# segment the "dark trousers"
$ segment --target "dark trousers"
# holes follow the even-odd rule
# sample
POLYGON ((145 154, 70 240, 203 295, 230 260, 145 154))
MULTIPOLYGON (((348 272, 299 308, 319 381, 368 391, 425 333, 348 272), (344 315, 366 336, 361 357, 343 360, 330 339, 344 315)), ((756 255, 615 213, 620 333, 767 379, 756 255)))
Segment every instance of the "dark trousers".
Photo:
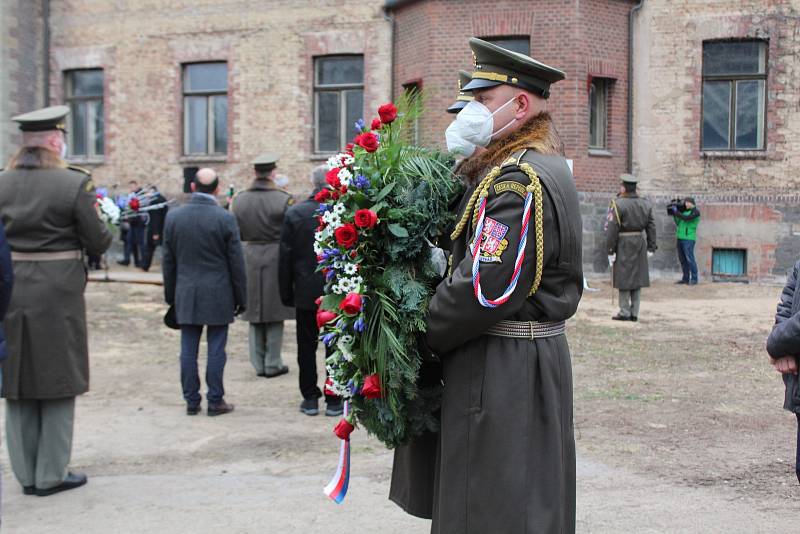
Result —
POLYGON ((798 479, 798 482, 800 482, 800 414, 796 414, 797 419, 798 423, 797 444, 796 449, 796 475, 798 479))
MULTIPOLYGON (((198 354, 203 325, 181 325, 181 346, 180 361, 183 396, 189 406, 198 406, 201 400, 199 375, 198 370, 198 354)), ((209 405, 215 405, 221 403, 224 397, 223 376, 226 359, 225 349, 228 335, 228 325, 206 325, 207 333, 208 354, 205 379, 208 390, 207 397, 209 405)))
POLYGON ((140 266, 144 255, 144 242, 145 228, 142 224, 137 225, 131 224, 130 228, 127 232, 127 237, 125 241, 124 255, 123 262, 129 263, 132 255, 136 266, 140 266))
MULTIPOLYGON (((296 308, 296 331, 298 351, 299 383, 300 390, 304 399, 316 399, 321 397, 322 393, 317 384, 318 377, 316 361, 316 353, 318 345, 318 338, 319 332, 316 321, 316 310, 304 310, 296 308)), ((325 394, 326 403, 338 402, 340 397, 325 394)), ((326 346, 326 356, 330 354, 330 350, 326 346)))
POLYGON ((677 248, 679 260, 682 268, 683 275, 682 280, 685 282, 698 282, 698 271, 694 253, 695 241, 693 240, 689 240, 677 239, 677 248))
POLYGON ((154 240, 148 236, 148 238, 143 251, 143 257, 141 262, 140 267, 146 271, 151 267, 152 261, 155 251, 158 246, 158 242, 154 240))

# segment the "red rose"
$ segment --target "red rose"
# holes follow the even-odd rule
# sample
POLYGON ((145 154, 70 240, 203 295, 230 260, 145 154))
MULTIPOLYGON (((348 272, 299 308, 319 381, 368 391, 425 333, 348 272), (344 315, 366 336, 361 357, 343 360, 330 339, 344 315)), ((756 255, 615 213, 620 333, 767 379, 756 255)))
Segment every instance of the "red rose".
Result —
POLYGON ((334 233, 337 243, 346 248, 350 248, 357 240, 357 228, 352 224, 348 223, 337 228, 334 233))
POLYGON ((376 130, 380 129, 382 124, 380 119, 376 118, 375 117, 372 121, 371 126, 371 130, 376 130))
POLYGON ((348 293, 345 298, 340 304, 339 307, 345 314, 350 315, 356 315, 361 311, 362 307, 362 298, 359 294, 355 293, 348 293))
POLYGON ((354 430, 354 426, 345 419, 342 419, 336 426, 334 430, 335 435, 341 439, 347 441, 350 435, 354 430))
POLYGON ((389 124, 395 120, 397 116, 397 109, 393 103, 388 103, 383 105, 378 108, 378 113, 382 122, 385 124, 389 124))
POLYGON ((371 210, 367 209, 361 209, 357 210, 354 216, 354 221, 355 225, 361 228, 373 228, 376 224, 378 220, 377 214, 371 210))
POLYGON ((318 307, 321 305, 322 301, 322 297, 318 297, 315 301, 315 303, 317 306, 318 307))
POLYGON ((381 389, 381 385, 379 376, 377 374, 373 374, 366 377, 361 392, 364 397, 373 399, 382 397, 383 393, 381 389))
POLYGON ((132 198, 129 203, 129 205, 130 209, 134 211, 138 211, 140 207, 140 203, 138 199, 139 198, 132 198))
POLYGON ((356 144, 362 147, 368 152, 374 152, 378 149, 379 145, 379 141, 377 136, 374 133, 369 132, 358 135, 355 140, 356 144))
POLYGON ((318 328, 322 328, 326 324, 335 319, 338 316, 334 313, 329 311, 323 310, 319 310, 316 315, 317 324, 318 328))
POLYGON ((319 203, 323 203, 327 201, 330 197, 331 193, 328 189, 324 188, 319 191, 314 197, 315 201, 319 203))
POLYGON ((335 168, 328 171, 326 175, 326 182, 334 188, 337 189, 341 187, 341 183, 338 177, 339 168, 335 168))

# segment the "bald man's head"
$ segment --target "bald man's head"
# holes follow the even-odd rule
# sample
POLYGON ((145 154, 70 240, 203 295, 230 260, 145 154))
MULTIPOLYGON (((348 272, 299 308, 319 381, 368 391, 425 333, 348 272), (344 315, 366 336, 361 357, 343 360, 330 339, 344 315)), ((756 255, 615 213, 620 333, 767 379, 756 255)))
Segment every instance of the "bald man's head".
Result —
POLYGON ((216 173, 213 169, 207 168, 201 168, 196 174, 192 184, 193 191, 203 193, 215 195, 218 193, 219 181, 216 173))

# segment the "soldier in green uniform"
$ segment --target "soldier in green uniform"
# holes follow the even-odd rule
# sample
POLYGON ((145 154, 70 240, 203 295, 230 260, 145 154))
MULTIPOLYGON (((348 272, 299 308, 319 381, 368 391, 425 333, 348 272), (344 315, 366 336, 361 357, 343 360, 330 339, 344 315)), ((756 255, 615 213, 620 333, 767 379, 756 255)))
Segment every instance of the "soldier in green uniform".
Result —
POLYGON ((251 362, 258 376, 270 378, 286 374, 288 370, 281 357, 281 349, 283 334, 283 321, 294 317, 294 310, 283 305, 280 298, 278 281, 279 261, 279 245, 284 216, 287 209, 293 202, 291 195, 275 184, 278 156, 274 154, 264 154, 253 161, 256 177, 250 188, 237 194, 231 204, 245 247, 245 260, 247 275, 247 306, 243 318, 250 323, 249 341, 251 362))
POLYGON ((638 178, 630 174, 624 174, 620 176, 621 184, 618 197, 613 200, 609 209, 607 233, 607 251, 613 275, 613 287, 619 290, 619 300, 620 310, 612 319, 622 321, 638 321, 642 287, 649 287, 649 276, 648 259, 657 249, 654 217, 650 201, 639 196, 636 190, 638 178))
POLYGON ((456 114, 464 108, 469 102, 473 100, 472 91, 464 91, 463 87, 467 85, 471 80, 471 76, 470 72, 463 70, 459 70, 458 83, 459 91, 455 102, 446 109, 448 113, 456 114))
POLYGON ((98 255, 105 253, 113 237, 97 215, 95 189, 87 170, 67 166, 63 159, 66 149, 64 117, 70 112, 67 106, 55 106, 14 117, 22 132, 23 146, 11 159, 7 169, 0 174, 0 213, 12 252, 15 285, 8 312, 3 325, 7 339, 9 357, 3 364, 2 394, 6 399, 6 432, 12 469, 25 494, 48 495, 86 484, 86 475, 67 472, 72 445, 75 397, 86 392, 89 385, 89 368, 84 290, 87 280, 82 259, 83 251, 98 255))
POLYGON ((486 147, 463 160, 456 170, 468 187, 458 209, 457 223, 452 234, 450 274, 439 284, 430 303, 427 324, 427 344, 442 359, 444 388, 441 409, 441 423, 432 508, 433 534, 519 534, 575 532, 575 449, 573 429, 571 364, 564 322, 575 313, 582 293, 581 220, 577 194, 556 128, 545 108, 551 85, 565 77, 563 72, 528 57, 475 38, 469 40, 475 62, 470 82, 462 89, 473 92, 475 100, 467 104, 448 130, 456 145, 486 147))

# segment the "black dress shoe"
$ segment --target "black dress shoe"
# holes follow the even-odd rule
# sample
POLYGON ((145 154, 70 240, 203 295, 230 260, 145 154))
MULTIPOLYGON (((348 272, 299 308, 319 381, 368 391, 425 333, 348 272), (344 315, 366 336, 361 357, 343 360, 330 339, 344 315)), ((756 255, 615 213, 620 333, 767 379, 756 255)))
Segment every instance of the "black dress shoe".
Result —
POLYGON ((638 322, 638 317, 636 316, 631 316, 629 319, 629 321, 634 322, 638 322))
POLYGON ((187 406, 186 413, 187 415, 192 416, 197 415, 201 410, 201 408, 199 404, 195 406, 187 406))
POLYGON ((123 266, 127 266, 131 263, 129 261, 117 260, 117 262, 116 263, 123 266))
POLYGON ((307 399, 303 400, 300 407, 300 411, 306 415, 315 416, 319 414, 318 400, 314 398, 315 399, 307 399))
POLYGON ((631 317, 627 316, 623 316, 619 314, 612 316, 612 320, 621 321, 631 321, 632 319, 631 317))
POLYGON ((60 485, 50 488, 44 489, 36 488, 35 493, 37 496, 42 497, 69 490, 85 485, 87 482, 87 477, 83 474, 74 474, 70 472, 60 485))
POLYGON ((325 415, 331 417, 341 416, 343 413, 343 403, 341 401, 333 403, 327 403, 326 408, 325 415))
POLYGON ((263 372, 259 372, 261 373, 257 373, 257 377, 266 377, 266 374, 263 372))
POLYGON ((674 283, 677 285, 688 285, 689 283, 689 282, 684 280, 680 280, 674 283))
POLYGON ((279 369, 277 371, 264 373, 266 374, 263 375, 267 378, 272 378, 286 374, 290 371, 289 370, 288 366, 284 365, 279 369))
POLYGON ((234 411, 234 404, 229 404, 224 401, 220 403, 215 405, 208 404, 207 415, 209 416, 214 416, 223 415, 234 411))
POLYGON ((23 494, 26 495, 34 495, 36 492, 35 486, 23 486, 23 494))

